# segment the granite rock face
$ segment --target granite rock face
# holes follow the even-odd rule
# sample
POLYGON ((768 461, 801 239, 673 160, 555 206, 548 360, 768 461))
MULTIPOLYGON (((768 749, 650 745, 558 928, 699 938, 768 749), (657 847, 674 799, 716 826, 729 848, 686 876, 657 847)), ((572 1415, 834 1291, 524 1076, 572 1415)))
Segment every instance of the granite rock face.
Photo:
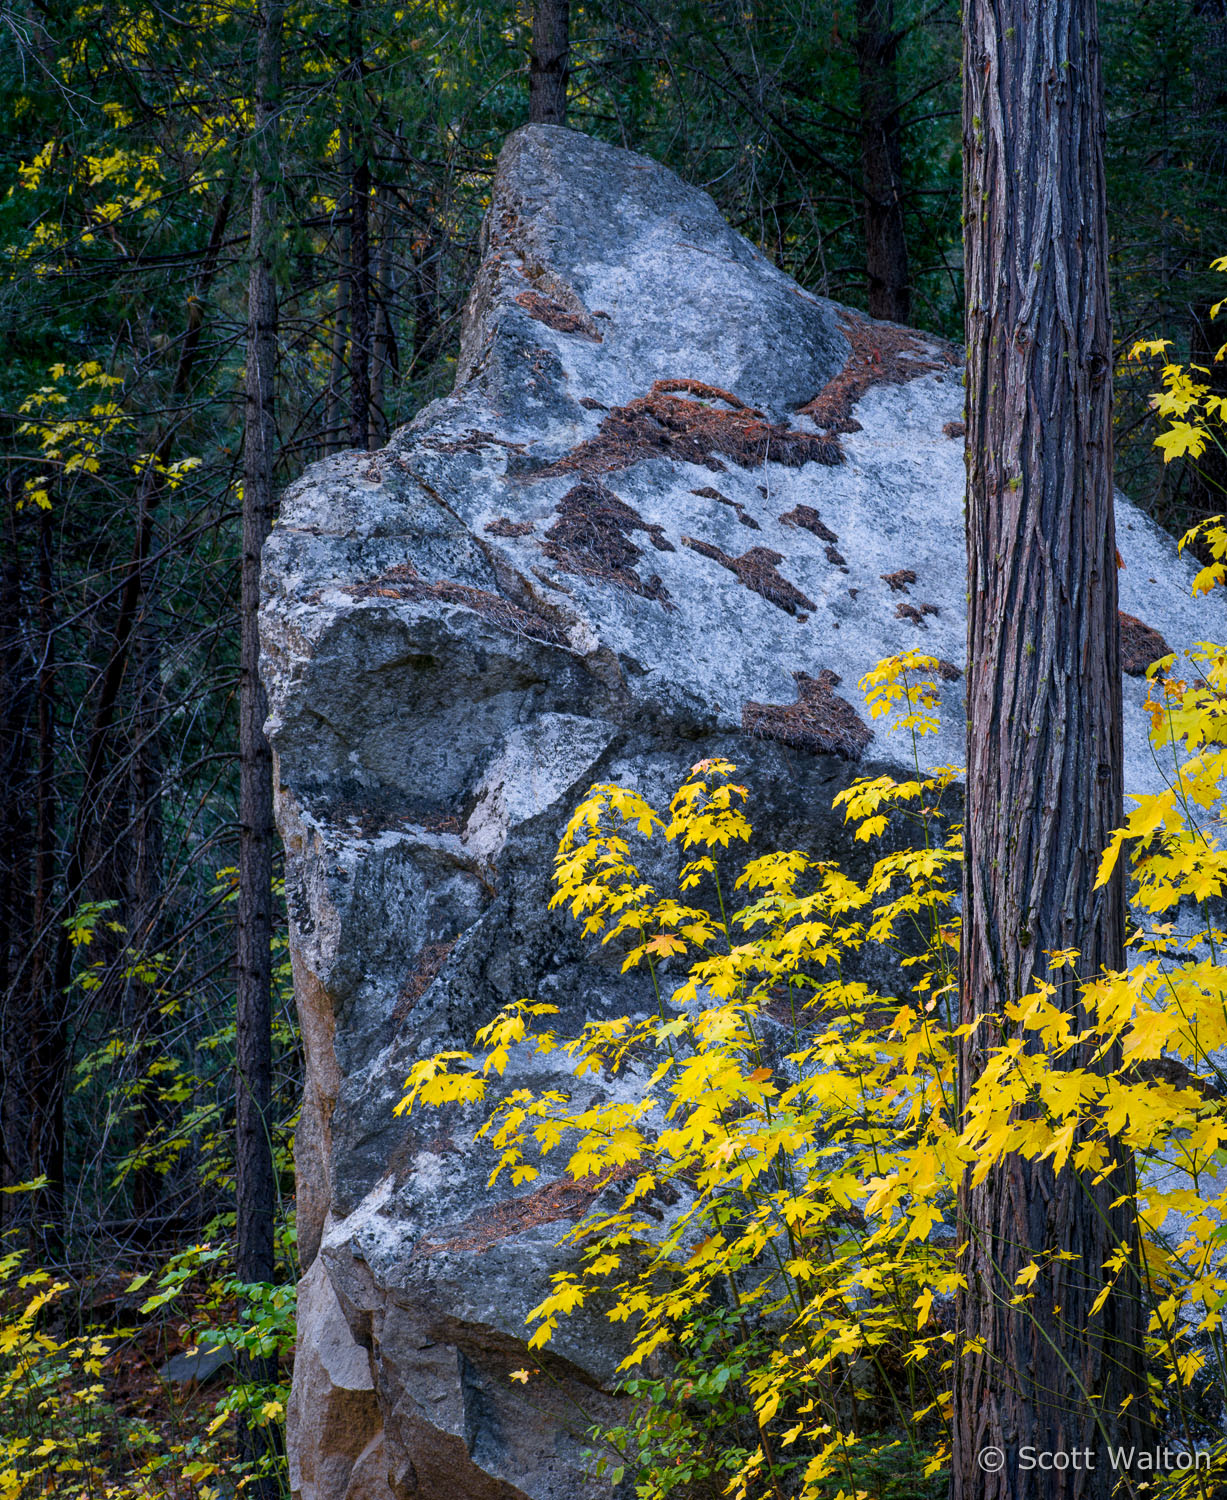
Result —
MULTIPOLYGON (((861 317, 801 290, 723 222, 710 199, 655 163, 556 127, 530 126, 511 136, 501 156, 453 394, 431 405, 381 453, 346 453, 313 467, 287 493, 265 555, 263 641, 307 1078, 298 1143, 300 1245, 305 1265, 290 1437, 294 1494, 306 1500, 580 1500, 608 1492, 583 1475, 584 1426, 615 1415, 616 1332, 596 1318, 565 1319, 547 1357, 525 1355, 523 1321, 567 1256, 555 1242, 591 1196, 557 1180, 488 1193, 489 1155, 472 1140, 478 1116, 394 1114, 410 1063, 443 1045, 464 1046, 501 1005, 530 995, 560 1006, 559 1029, 647 1003, 613 958, 587 951, 564 916, 546 912, 553 852, 565 817, 592 780, 618 780, 660 797, 702 756, 728 755, 749 784, 759 845, 848 853, 831 797, 850 777, 899 754, 863 713, 856 680, 882 656, 915 646, 942 660, 945 731, 927 746, 932 764, 960 762, 964 625, 962 383, 956 352, 932 338, 861 317), (509 1376, 527 1363, 550 1373, 527 1389, 509 1376)), ((1167 538, 1122 499, 1118 515, 1127 668, 1225 628, 1220 605, 1189 600, 1190 571, 1167 538)), ((1128 787, 1152 787, 1139 677, 1125 677, 1128 787)), ((517 1060, 508 1082, 557 1083, 545 1059, 517 1060)))

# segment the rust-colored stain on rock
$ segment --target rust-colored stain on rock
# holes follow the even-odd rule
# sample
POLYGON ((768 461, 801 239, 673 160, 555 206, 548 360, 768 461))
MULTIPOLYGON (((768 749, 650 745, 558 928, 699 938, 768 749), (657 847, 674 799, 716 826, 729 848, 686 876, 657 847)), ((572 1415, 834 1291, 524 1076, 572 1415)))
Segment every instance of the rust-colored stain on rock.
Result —
POLYGON ((456 939, 427 943, 420 951, 402 987, 393 1016, 394 1023, 402 1021, 441 971, 455 944, 456 939))
POLYGON ((682 536, 684 545, 717 562, 736 575, 742 584, 786 612, 796 616, 801 608, 811 611, 817 608, 816 604, 778 572, 778 565, 785 561, 784 556, 770 548, 755 547, 736 557, 707 542, 687 536, 682 536))
POLYGON ((658 574, 642 579, 636 566, 644 552, 631 538, 635 531, 645 532, 656 549, 667 552, 676 551, 659 524, 646 522, 639 513, 606 487, 596 482, 582 482, 567 492, 558 503, 557 519, 547 532, 541 549, 561 567, 575 574, 614 583, 642 597, 656 600, 667 610, 671 599, 658 574))
POLYGON ((851 346, 851 353, 842 370, 813 398, 798 410, 800 414, 809 416, 829 433, 848 433, 861 430, 861 425, 851 414, 853 408, 869 389, 878 385, 900 386, 924 374, 943 370, 958 363, 953 348, 937 351, 937 340, 923 340, 913 333, 896 325, 875 323, 844 310, 840 315, 844 332, 851 346))
POLYGON ((435 601, 454 604, 479 614, 514 632, 549 644, 566 645, 567 639, 561 627, 543 614, 535 614, 500 596, 478 588, 445 580, 430 583, 422 579, 416 568, 410 562, 392 566, 366 583, 347 586, 343 592, 356 599, 379 597, 407 601, 435 601))
POLYGON ((1160 633, 1137 618, 1123 612, 1118 612, 1121 647, 1121 667, 1126 674, 1138 676, 1143 675, 1151 663, 1170 653, 1170 648, 1160 633))
POLYGON ((907 620, 917 627, 925 628, 924 617, 928 615, 937 616, 940 612, 938 606, 927 602, 922 602, 918 607, 909 603, 899 602, 896 606, 896 617, 907 620))
POLYGON ((775 423, 728 392, 691 380, 663 380, 654 382, 651 392, 609 412, 596 435, 532 475, 535 480, 570 471, 592 476, 614 472, 655 456, 721 469, 717 453, 746 468, 757 468, 769 460, 795 469, 810 461, 830 466, 844 461, 838 440, 797 431, 775 423), (702 398, 694 399, 675 394, 679 389, 702 398))
POLYGON ((790 511, 782 514, 777 518, 782 524, 798 527, 809 531, 823 541, 832 544, 837 543, 840 538, 822 520, 818 511, 813 507, 803 504, 799 504, 790 511))
POLYGON ((803 672, 793 673, 798 689, 798 701, 790 705, 774 705, 750 702, 743 707, 742 728, 759 737, 773 739, 793 747, 821 753, 833 753, 852 760, 858 759, 873 738, 873 733, 849 702, 833 693, 842 680, 833 672, 824 668, 816 679, 803 672))
POLYGON ((533 531, 533 521, 512 522, 509 517, 501 516, 488 523, 483 528, 486 534, 507 538, 512 538, 527 535, 533 531))
POLYGON ((499 1242, 530 1229, 563 1220, 574 1223, 582 1217, 600 1192, 613 1181, 627 1174, 626 1168, 606 1174, 589 1185, 569 1180, 560 1180, 521 1197, 493 1203, 458 1226, 454 1235, 442 1241, 426 1239, 419 1242, 415 1253, 429 1255, 445 1253, 479 1253, 499 1242))
POLYGON ((538 291, 530 290, 517 294, 515 301, 534 319, 558 331, 582 337, 593 343, 603 342, 602 335, 589 318, 580 313, 569 310, 560 303, 538 291))

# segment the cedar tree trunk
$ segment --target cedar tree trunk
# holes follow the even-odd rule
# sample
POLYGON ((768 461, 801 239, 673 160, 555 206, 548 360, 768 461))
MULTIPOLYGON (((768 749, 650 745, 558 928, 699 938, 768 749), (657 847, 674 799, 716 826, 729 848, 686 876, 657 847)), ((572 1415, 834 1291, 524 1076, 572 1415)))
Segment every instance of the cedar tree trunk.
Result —
MULTIPOLYGON (((1099 856, 1122 817, 1122 730, 1112 476, 1111 376, 1101 88, 1095 0, 969 0, 964 23, 964 205, 967 315, 968 766, 961 990, 963 1022, 993 1014, 1049 976, 1046 951, 1077 948, 1081 978, 1123 965, 1123 881, 1094 890, 1099 856)), ((954 1500, 1107 1500, 1116 1481, 1106 1445, 1122 1436, 1121 1401, 1140 1397, 1139 1300, 1129 1285, 1093 1314, 1107 1256, 1130 1236, 1132 1171, 1128 1161, 1098 1186, 1075 1172, 1009 1159, 960 1199, 960 1241, 968 1243, 954 1388, 954 1500), (1097 1463, 1043 1470, 1019 1464, 1025 1446, 1044 1452, 1091 1452, 1097 1463), (1055 1250, 1072 1258, 1046 1260, 1028 1301, 1013 1307, 1019 1270, 1055 1250), (997 1471, 977 1458, 990 1447, 1004 1455, 997 1471)), ((963 1099, 1003 1028, 987 1023, 963 1046, 963 1099)), ((1070 1007, 1078 1005, 1077 980, 1067 968, 1050 976, 1070 1007)))

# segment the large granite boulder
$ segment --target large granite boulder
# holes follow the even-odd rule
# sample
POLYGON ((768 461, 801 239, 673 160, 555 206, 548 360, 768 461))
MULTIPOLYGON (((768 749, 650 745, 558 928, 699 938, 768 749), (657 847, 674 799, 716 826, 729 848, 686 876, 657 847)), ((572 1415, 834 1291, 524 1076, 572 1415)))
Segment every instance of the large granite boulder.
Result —
MULTIPOLYGON (((831 797, 852 776, 904 753, 866 721, 856 681, 881 656, 916 646, 942 660, 946 731, 926 747, 932 764, 960 762, 965 607, 961 370, 957 351, 933 338, 869 320, 802 290, 722 221, 710 198, 651 161, 556 127, 531 126, 511 136, 500 158, 454 389, 376 453, 345 453, 313 467, 287 493, 265 556, 264 648, 306 1082, 298 1144, 298 1220, 304 1279, 290 1434, 293 1486, 301 1500, 575 1500, 604 1492, 584 1475, 585 1426, 616 1415, 617 1332, 595 1316, 566 1319, 547 1357, 525 1355, 524 1318, 568 1256, 555 1242, 593 1198, 565 1180, 487 1190, 490 1156, 472 1140, 479 1116, 394 1114, 411 1061, 443 1045, 464 1045, 500 1005, 534 994, 561 1007, 560 1028, 646 1003, 635 978, 581 944, 565 916, 546 912, 553 853, 565 815, 592 780, 619 780, 660 796, 700 757, 723 753, 742 767, 761 844, 847 852, 831 797), (527 1363, 545 1373, 526 1387, 510 1374, 527 1363)), ((1189 600, 1189 572, 1169 539, 1122 499, 1118 505, 1126 676, 1127 784, 1153 786, 1138 673, 1158 654, 1225 631, 1220 605, 1189 600)), ((508 1078, 549 1082, 548 1059, 518 1060, 508 1078)))

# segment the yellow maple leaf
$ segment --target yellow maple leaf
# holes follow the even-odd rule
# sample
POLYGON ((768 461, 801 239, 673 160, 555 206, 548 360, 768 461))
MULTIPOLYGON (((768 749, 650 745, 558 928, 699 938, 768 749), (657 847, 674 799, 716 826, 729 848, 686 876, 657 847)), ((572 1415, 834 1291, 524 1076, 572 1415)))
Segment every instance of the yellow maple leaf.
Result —
POLYGON ((1163 453, 1165 463, 1171 462, 1175 458, 1186 455, 1198 459, 1206 450, 1208 433, 1205 428, 1188 422, 1175 422, 1168 431, 1161 434, 1154 441, 1154 445, 1160 448, 1163 453))
POLYGON ((673 953, 685 953, 687 944, 673 934, 662 933, 651 939, 645 946, 647 950, 660 956, 666 957, 673 953))
POLYGON ((1153 356, 1162 355, 1171 344, 1171 340, 1159 339, 1157 340, 1140 340, 1134 343, 1128 352, 1128 360, 1139 359, 1146 356, 1153 356))

